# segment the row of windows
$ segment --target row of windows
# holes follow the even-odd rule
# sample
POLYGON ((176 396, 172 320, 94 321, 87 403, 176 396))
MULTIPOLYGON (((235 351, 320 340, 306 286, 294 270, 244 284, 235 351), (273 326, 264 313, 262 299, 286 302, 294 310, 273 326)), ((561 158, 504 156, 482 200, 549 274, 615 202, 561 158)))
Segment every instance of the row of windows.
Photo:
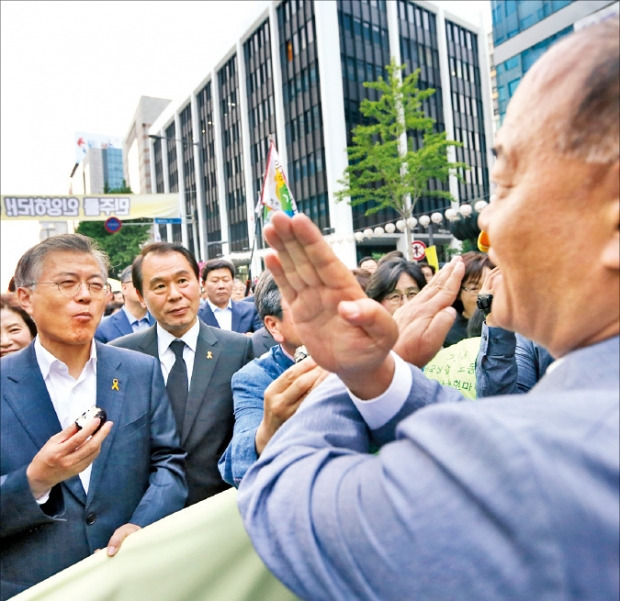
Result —
POLYGON ((449 68, 451 76, 476 84, 475 69, 474 64, 469 64, 461 60, 451 56, 449 59, 449 68))
POLYGON ((532 46, 521 53, 499 64, 496 68, 498 97, 500 117, 502 120, 507 108, 508 102, 515 92, 523 76, 542 54, 557 41, 569 34, 573 31, 573 26, 571 25, 551 36, 532 46))
POLYGON ((398 13, 399 17, 402 21, 406 21, 418 27, 426 30, 435 32, 435 15, 424 9, 406 0, 400 0, 398 4, 398 13))
POLYGON ((324 171, 323 150, 318 148, 318 150, 300 158, 292 162, 291 174, 293 175, 293 182, 301 182, 302 179, 308 177, 312 177, 316 174, 324 171))
POLYGON ((447 20, 446 22, 446 32, 448 43, 448 47, 458 44, 462 47, 475 51, 476 49, 476 34, 447 20))
POLYGON ((318 78, 316 64, 312 63, 306 68, 301 70, 300 73, 287 84, 285 86, 285 96, 288 96, 288 100, 291 101, 299 94, 303 93, 310 89, 311 86, 316 85, 318 78))
POLYGON ((570 0, 492 0, 492 13, 494 41, 495 45, 502 43, 572 3, 570 0))
POLYGON ((452 92, 452 108, 455 113, 458 112, 465 115, 471 115, 474 117, 478 117, 478 102, 476 99, 460 93, 452 92))
POLYGON ((250 53, 258 54, 260 49, 266 46, 268 47, 270 43, 270 33, 268 24, 270 23, 266 20, 249 39, 246 43, 246 57, 250 59, 250 53))
POLYGON ((479 132, 466 130, 459 128, 454 128, 455 134, 455 140, 462 143, 464 148, 474 150, 478 152, 482 152, 483 148, 481 144, 480 136, 479 132))
POLYGON ((287 144, 303 138, 307 134, 322 126, 322 124, 319 105, 314 105, 296 118, 292 118, 287 125, 287 144))
POLYGON ((307 46, 314 42, 315 37, 314 30, 314 25, 313 21, 309 21, 305 24, 300 26, 298 31, 294 32, 290 40, 287 40, 286 46, 287 50, 287 60, 292 61, 294 56, 297 56, 301 50, 305 50, 307 46))
POLYGON ((250 125, 251 129, 258 127, 265 120, 274 114, 275 109, 273 96, 270 96, 259 103, 249 111, 250 125))
POLYGON ((252 95, 271 79, 271 60, 268 58, 265 62, 261 64, 252 72, 246 77, 247 85, 248 95, 252 95))
POLYGON ((352 35, 369 44, 382 45, 387 46, 389 42, 387 29, 381 27, 377 24, 373 24, 351 15, 342 13, 342 26, 344 31, 352 35))

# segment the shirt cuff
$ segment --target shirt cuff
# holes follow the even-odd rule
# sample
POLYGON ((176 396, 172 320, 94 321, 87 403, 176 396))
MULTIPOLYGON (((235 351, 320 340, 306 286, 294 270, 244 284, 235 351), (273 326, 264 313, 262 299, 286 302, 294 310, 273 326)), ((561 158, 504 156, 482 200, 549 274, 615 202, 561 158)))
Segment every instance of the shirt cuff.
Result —
POLYGON ((43 505, 48 502, 51 493, 51 489, 45 493, 41 496, 35 499, 38 505, 43 505))
POLYGON ((396 364, 393 379, 387 390, 379 396, 369 400, 358 399, 349 389, 349 395, 364 420, 370 429, 374 430, 383 426, 397 414, 405 403, 410 392, 413 378, 408 364, 398 355, 394 351, 390 351, 396 364))

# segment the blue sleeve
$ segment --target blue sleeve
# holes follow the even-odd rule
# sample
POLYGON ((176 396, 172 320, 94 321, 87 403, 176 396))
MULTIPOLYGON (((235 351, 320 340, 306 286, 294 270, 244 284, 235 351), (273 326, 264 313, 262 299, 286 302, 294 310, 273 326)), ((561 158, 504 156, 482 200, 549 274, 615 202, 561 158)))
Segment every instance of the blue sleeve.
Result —
POLYGON ((490 327, 485 322, 482 327, 480 348, 476 364, 476 392, 478 398, 518 393, 517 382, 518 375, 517 362, 515 358, 516 338, 514 333, 502 328, 490 327))
POLYGON ((278 430, 257 462, 249 469, 239 488, 238 504, 253 545, 270 570, 300 598, 318 600, 381 599, 529 599, 523 592, 532 582, 516 574, 530 574, 537 564, 556 571, 555 549, 539 543, 550 536, 546 516, 530 511, 540 503, 540 492, 529 462, 532 453, 525 453, 510 431, 477 403, 454 403, 459 394, 428 380, 415 370, 407 410, 432 403, 443 404, 409 414, 392 428, 396 436, 374 455, 370 443, 371 433, 338 378, 330 376, 306 398, 296 413, 278 430), (420 389, 435 394, 434 398, 423 398, 420 389))
POLYGON ((516 345, 515 354, 518 372, 518 380, 517 385, 519 393, 524 393, 528 391, 542 378, 553 359, 546 349, 536 344, 530 340, 516 333, 516 345))
POLYGON ((151 462, 149 484, 131 518, 131 523, 144 527, 184 507, 188 492, 185 474, 185 462, 186 454, 180 446, 176 425, 158 360, 153 360, 150 388, 151 400, 150 432, 151 462))
POLYGON ((223 480, 232 485, 238 487, 247 470, 258 458, 255 446, 255 438, 256 432, 262 420, 264 411, 264 394, 265 390, 274 378, 258 366, 256 362, 252 362, 237 372, 231 380, 235 420, 232 439, 218 463, 218 468, 223 480))

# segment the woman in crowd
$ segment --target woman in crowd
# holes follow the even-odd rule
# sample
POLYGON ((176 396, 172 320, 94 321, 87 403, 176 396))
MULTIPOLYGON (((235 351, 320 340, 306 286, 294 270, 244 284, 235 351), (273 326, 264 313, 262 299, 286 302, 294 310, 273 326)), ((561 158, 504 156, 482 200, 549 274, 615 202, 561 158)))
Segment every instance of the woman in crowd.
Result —
POLYGON ((3 293, 0 298, 0 357, 19 350, 29 345, 36 335, 37 331, 36 325, 30 316, 21 307, 14 293, 3 293))
POLYGON ((401 258, 395 258, 385 262, 381 261, 369 281, 365 292, 369 297, 380 302, 392 314, 405 302, 415 296, 427 284, 422 272, 417 264, 401 258))
POLYGON ((465 272, 462 285, 456 300, 453 305, 457 312, 457 316, 453 325, 446 337, 443 346, 448 347, 467 337, 467 327, 469 320, 475 312, 478 294, 487 274, 494 266, 487 254, 471 251, 463 254, 462 258, 465 264, 465 272))

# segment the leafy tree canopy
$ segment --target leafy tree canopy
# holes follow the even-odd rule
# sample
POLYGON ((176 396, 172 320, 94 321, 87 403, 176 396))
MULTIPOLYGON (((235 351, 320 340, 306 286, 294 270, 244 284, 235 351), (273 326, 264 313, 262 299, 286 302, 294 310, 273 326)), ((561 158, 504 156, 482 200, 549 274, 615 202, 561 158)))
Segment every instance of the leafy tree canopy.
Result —
MULTIPOLYGON (((435 120, 424 113, 423 102, 435 93, 434 89, 418 89, 419 69, 402 79, 401 72, 406 66, 396 64, 393 58, 387 67, 388 79, 381 77, 375 82, 364 82, 364 87, 376 90, 381 94, 376 102, 365 98, 360 105, 360 110, 367 122, 356 126, 353 131, 353 145, 348 147, 349 163, 339 183, 341 187, 335 194, 337 201, 348 201, 353 206, 370 203, 366 216, 391 207, 405 220, 412 216, 417 202, 423 195, 453 199, 448 191, 430 189, 429 182, 434 179, 444 182, 451 173, 462 179, 459 170, 470 168, 464 163, 448 160, 449 147, 463 146, 459 142, 447 140, 446 133, 432 131, 435 120), (420 132, 423 138, 420 147, 416 148, 416 136, 408 135, 406 149, 402 141, 407 132, 420 132)), ((410 230, 406 228, 407 247, 410 247, 410 230)))
MULTIPOLYGON (((107 277, 117 278, 121 270, 131 264, 133 260, 140 252, 142 246, 149 238, 149 226, 153 221, 146 218, 132 220, 131 224, 145 223, 145 225, 123 225, 119 231, 113 234, 106 231, 103 221, 84 221, 79 224, 76 232, 87 236, 96 240, 99 245, 108 255, 110 259, 110 269, 107 277)), ((109 189, 107 184, 104 189, 104 194, 132 194, 131 190, 123 179, 123 186, 115 189, 109 189)))

